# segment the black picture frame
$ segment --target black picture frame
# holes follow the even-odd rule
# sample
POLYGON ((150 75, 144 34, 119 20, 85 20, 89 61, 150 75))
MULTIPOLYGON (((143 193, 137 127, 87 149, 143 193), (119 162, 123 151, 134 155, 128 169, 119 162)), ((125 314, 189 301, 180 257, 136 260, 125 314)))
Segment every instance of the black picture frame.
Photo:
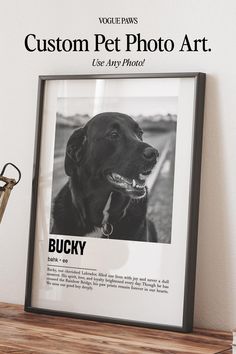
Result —
POLYGON ((35 147, 32 190, 31 210, 28 253, 25 302, 24 310, 28 312, 51 315, 72 317, 76 318, 110 322, 131 325, 149 327, 181 332, 192 332, 193 324, 194 299, 197 249, 198 221, 201 168, 202 143, 203 129, 204 103, 206 74, 198 72, 187 72, 185 73, 134 74, 106 75, 60 75, 40 76, 38 82, 38 93, 36 127, 35 147), (177 325, 159 323, 158 318, 156 323, 139 320, 92 314, 87 312, 87 314, 71 311, 57 310, 34 305, 32 299, 32 295, 34 284, 34 262, 36 245, 36 228, 37 210, 39 187, 40 165, 42 157, 42 140, 44 119, 44 108, 46 87, 47 83, 54 81, 95 80, 123 80, 168 79, 192 79, 194 82, 194 91, 193 134, 191 139, 192 143, 190 180, 189 183, 189 193, 188 197, 189 203, 187 227, 186 254, 182 321, 182 325, 176 326, 177 325))

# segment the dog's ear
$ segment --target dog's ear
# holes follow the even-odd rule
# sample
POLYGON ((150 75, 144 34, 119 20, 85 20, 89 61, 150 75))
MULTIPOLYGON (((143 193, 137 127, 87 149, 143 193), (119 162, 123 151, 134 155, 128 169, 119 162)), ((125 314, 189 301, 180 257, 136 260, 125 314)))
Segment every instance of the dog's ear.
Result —
POLYGON ((85 133, 85 129, 83 128, 79 128, 73 132, 68 141, 66 149, 65 162, 65 171, 68 176, 71 176, 76 167, 78 167, 83 155, 83 152, 86 139, 85 133))

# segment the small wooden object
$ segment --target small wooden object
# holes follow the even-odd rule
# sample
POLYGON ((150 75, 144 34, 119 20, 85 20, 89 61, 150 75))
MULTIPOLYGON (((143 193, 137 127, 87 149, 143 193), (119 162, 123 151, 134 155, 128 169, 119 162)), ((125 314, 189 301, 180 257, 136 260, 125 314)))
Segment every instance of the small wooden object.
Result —
POLYGON ((0 186, 0 223, 1 223, 3 216, 5 210, 8 202, 9 197, 14 186, 20 181, 21 177, 21 173, 19 169, 13 164, 11 163, 7 163, 3 168, 3 169, 0 175, 0 182, 6 183, 2 186, 0 186), (6 168, 9 164, 10 165, 14 167, 17 171, 19 175, 17 182, 15 179, 6 177, 4 175, 6 168))

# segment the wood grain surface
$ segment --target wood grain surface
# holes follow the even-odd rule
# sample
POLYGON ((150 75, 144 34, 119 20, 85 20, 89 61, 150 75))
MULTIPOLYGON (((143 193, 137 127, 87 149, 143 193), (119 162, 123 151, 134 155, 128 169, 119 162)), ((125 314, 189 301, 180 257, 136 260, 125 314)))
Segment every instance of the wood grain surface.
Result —
POLYGON ((200 354, 223 353, 227 354, 231 353, 232 336, 231 333, 197 329, 192 333, 186 334, 136 327, 67 318, 25 313, 22 306, 3 303, 0 303, 0 353, 37 354, 35 353, 50 354, 68 354, 75 353, 82 354, 91 353, 95 354, 118 353, 141 354, 150 353, 179 354, 196 353, 200 354))

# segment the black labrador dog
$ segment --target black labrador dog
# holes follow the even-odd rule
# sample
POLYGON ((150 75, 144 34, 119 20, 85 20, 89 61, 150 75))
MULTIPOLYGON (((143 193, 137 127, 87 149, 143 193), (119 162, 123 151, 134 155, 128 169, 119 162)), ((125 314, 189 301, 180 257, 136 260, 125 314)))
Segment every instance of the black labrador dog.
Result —
POLYGON ((156 163, 158 156, 158 151, 146 143, 142 141, 142 131, 137 123, 128 115, 112 112, 107 112, 96 115, 82 128, 75 130, 68 140, 65 159, 65 172, 69 176, 69 180, 55 198, 52 214, 53 222, 51 233, 68 235, 81 236, 107 237, 114 239, 157 242, 157 235, 154 225, 146 218, 147 206, 147 189, 145 183, 147 177, 156 163))

